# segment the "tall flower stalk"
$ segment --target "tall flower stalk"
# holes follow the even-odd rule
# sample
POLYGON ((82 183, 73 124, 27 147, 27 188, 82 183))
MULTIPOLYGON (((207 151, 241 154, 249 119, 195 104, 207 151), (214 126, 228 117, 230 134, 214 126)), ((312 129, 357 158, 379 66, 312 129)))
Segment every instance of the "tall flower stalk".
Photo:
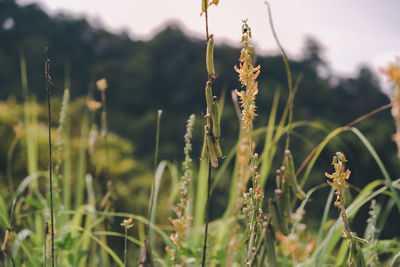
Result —
POLYGON ((207 108, 205 117, 206 121, 206 125, 204 127, 204 141, 202 154, 202 158, 208 160, 207 197, 205 215, 205 223, 202 258, 202 266, 205 266, 207 246, 208 228, 209 218, 210 200, 211 168, 218 168, 218 159, 223 157, 219 141, 220 139, 220 129, 218 109, 218 98, 212 94, 212 80, 217 78, 214 66, 214 42, 213 35, 209 34, 208 23, 208 10, 209 6, 218 4, 220 0, 213 0, 209 2, 209 0, 201 0, 201 4, 202 10, 201 15, 205 14, 205 22, 207 46, 206 55, 206 65, 208 76, 205 89, 206 104, 207 108))
POLYGON ((334 165, 335 172, 331 174, 325 173, 326 177, 333 181, 327 180, 327 183, 334 189, 337 196, 334 205, 339 209, 344 228, 343 237, 350 241, 350 251, 348 261, 349 266, 359 266, 361 267, 366 266, 362 251, 359 245, 359 242, 366 243, 367 241, 358 237, 352 232, 351 233, 350 224, 346 213, 346 209, 344 205, 344 190, 348 187, 347 182, 350 176, 351 172, 349 169, 345 170, 345 164, 347 161, 344 154, 341 152, 337 152, 333 159, 332 165, 334 165))
POLYGON ((255 67, 252 62, 254 54, 254 48, 248 43, 252 36, 251 29, 247 23, 247 19, 244 19, 242 27, 242 36, 241 43, 244 43, 239 59, 239 67, 235 65, 234 68, 239 75, 239 80, 245 89, 240 91, 235 88, 235 94, 239 97, 241 106, 241 126, 249 135, 248 139, 250 151, 250 170, 252 185, 248 192, 243 194, 244 200, 244 207, 242 211, 246 216, 248 222, 247 227, 247 243, 248 245, 246 263, 247 266, 252 266, 257 255, 256 244, 260 239, 259 235, 263 228, 264 220, 263 222, 264 215, 262 207, 264 196, 263 190, 259 183, 259 175, 256 162, 258 158, 258 154, 253 152, 253 144, 252 133, 253 121, 256 115, 256 108, 255 99, 258 92, 258 83, 256 80, 260 73, 260 65, 255 67))

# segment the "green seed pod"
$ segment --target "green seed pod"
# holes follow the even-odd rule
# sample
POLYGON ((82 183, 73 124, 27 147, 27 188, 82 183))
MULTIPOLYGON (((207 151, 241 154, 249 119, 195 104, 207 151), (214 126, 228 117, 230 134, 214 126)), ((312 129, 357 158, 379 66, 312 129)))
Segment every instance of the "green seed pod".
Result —
POLYGON ((219 143, 219 139, 216 139, 214 144, 217 155, 218 158, 222 158, 223 156, 221 148, 219 143))
POLYGON ((201 159, 205 159, 208 155, 207 142, 207 136, 206 132, 208 129, 207 125, 206 127, 205 125, 204 137, 203 146, 201 155, 201 159))
POLYGON ((213 100, 211 84, 209 81, 207 81, 205 91, 206 100, 207 108, 207 116, 209 113, 210 117, 213 113, 213 100))
POLYGON ((219 0, 213 0, 213 2, 216 6, 217 5, 219 4, 219 0))
POLYGON ((218 99, 215 95, 213 98, 213 104, 212 113, 213 129, 213 134, 216 139, 218 139, 220 136, 220 126, 218 112, 218 99))
POLYGON ((278 169, 276 172, 276 187, 277 189, 281 189, 282 179, 280 170, 278 169))
POLYGON ((218 166, 218 157, 216 152, 215 147, 209 132, 207 130, 206 135, 207 141, 208 155, 211 162, 211 164, 213 168, 217 168, 218 166))
POLYGON ((202 12, 205 12, 207 8, 207 0, 201 0, 202 2, 202 12))
POLYGON ((285 175, 288 183, 289 185, 298 199, 303 200, 304 199, 306 195, 305 194, 298 183, 296 177, 294 164, 292 155, 291 154, 290 150, 287 149, 285 152, 284 163, 283 165, 286 167, 285 175))
POLYGON ((270 205, 268 205, 271 218, 271 222, 274 228, 275 229, 281 232, 285 235, 289 234, 288 233, 288 226, 284 223, 284 219, 283 218, 282 213, 279 213, 277 205, 277 203, 271 199, 269 199, 268 204, 270 205))
POLYGON ((291 214, 292 213, 291 202, 290 188, 287 182, 287 180, 285 176, 282 176, 282 182, 283 198, 282 196, 283 210, 284 216, 287 216, 291 214))
POLYGON ((214 54, 214 44, 213 35, 211 34, 207 43, 206 60, 207 71, 209 76, 215 76, 214 59, 213 60, 214 54))
POLYGON ((267 226, 266 235, 266 240, 267 254, 269 266, 273 267, 278 266, 278 265, 275 252, 275 235, 270 225, 267 226))

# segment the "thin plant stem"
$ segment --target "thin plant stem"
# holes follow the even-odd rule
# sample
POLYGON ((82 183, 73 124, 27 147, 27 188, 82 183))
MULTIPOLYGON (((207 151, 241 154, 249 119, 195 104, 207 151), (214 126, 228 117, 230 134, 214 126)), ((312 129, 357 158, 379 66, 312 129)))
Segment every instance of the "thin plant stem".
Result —
POLYGON ((101 123, 102 127, 101 134, 104 139, 105 151, 106 162, 105 167, 105 177, 106 182, 109 177, 109 171, 110 173, 109 166, 109 149, 107 139, 108 131, 107 120, 107 116, 106 97, 105 90, 101 90, 101 98, 102 104, 101 123))
MULTIPOLYGON (((153 165, 154 171, 153 169, 154 173, 155 173, 157 169, 158 155, 159 151, 159 147, 160 127, 160 123, 162 114, 162 110, 160 108, 157 113, 157 117, 156 136, 156 140, 154 158, 154 167, 153 165)), ((153 208, 154 190, 155 190, 154 185, 154 183, 153 183, 151 188, 150 199, 150 204, 148 210, 148 216, 150 220, 151 216, 153 208)))
POLYGON ((18 136, 15 136, 12 141, 9 148, 7 155, 7 172, 8 186, 10 191, 8 192, 14 192, 14 186, 12 176, 12 157, 15 150, 17 144, 19 140, 18 136))
POLYGON ((160 129, 160 123, 162 112, 162 111, 160 108, 157 112, 157 121, 156 138, 156 144, 154 158, 154 171, 156 170, 158 158, 159 149, 159 145, 160 129))
POLYGON ((45 231, 44 236, 45 240, 44 245, 44 267, 46 267, 47 263, 47 241, 48 227, 48 223, 46 220, 45 225, 45 231))
POLYGON ((127 232, 128 230, 126 226, 125 228, 124 243, 124 266, 126 267, 127 265, 127 232))
MULTIPOLYGON (((208 233, 209 215, 210 203, 211 173, 212 164, 211 163, 211 159, 210 157, 208 158, 209 162, 208 170, 207 191, 207 199, 206 204, 205 219, 205 223, 204 238, 203 242, 202 263, 202 267, 206 266, 205 265, 206 260, 207 242, 208 233)), ((206 39, 208 43, 210 37, 211 36, 209 36, 208 23, 208 9, 207 0, 205 10, 205 21, 206 39)), ((210 74, 208 74, 208 80, 211 85, 212 81, 212 78, 210 74)), ((201 0, 204 1, 206 0, 201 0)))
POLYGON ((56 266, 55 265, 54 250, 54 215, 53 198, 53 194, 52 167, 52 155, 51 128, 51 103, 50 88, 49 86, 51 82, 51 78, 49 74, 50 61, 48 57, 48 48, 46 45, 45 50, 46 55, 45 68, 45 84, 47 93, 48 111, 48 125, 49 147, 49 179, 50 185, 49 183, 50 198, 51 220, 51 249, 52 267, 56 266))
POLYGON ((209 218, 210 198, 210 193, 211 173, 211 167, 212 169, 211 163, 211 159, 209 162, 208 171, 207 190, 206 213, 205 211, 205 224, 204 239, 203 244, 202 263, 202 267, 206 266, 205 265, 206 259, 207 241, 208 231, 209 218))
POLYGON ((285 150, 289 149, 291 130, 292 132, 293 110, 294 91, 293 88, 292 75, 288 61, 288 58, 284 49, 277 36, 273 22, 271 9, 269 4, 266 0, 265 3, 267 6, 269 18, 269 22, 272 33, 275 40, 278 46, 281 51, 287 75, 289 92, 289 111, 288 126, 288 130, 286 138, 285 150))

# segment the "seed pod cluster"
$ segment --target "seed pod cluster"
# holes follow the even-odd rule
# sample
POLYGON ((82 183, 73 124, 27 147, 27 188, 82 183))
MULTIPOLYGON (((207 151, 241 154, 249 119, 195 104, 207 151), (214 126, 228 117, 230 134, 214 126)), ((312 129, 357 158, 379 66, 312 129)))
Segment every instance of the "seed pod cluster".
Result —
POLYGON ((220 127, 218 111, 218 98, 212 95, 211 81, 206 82, 205 92, 207 108, 207 114, 204 116, 206 120, 206 124, 204 127, 204 140, 202 152, 201 157, 204 158, 209 157, 212 167, 217 168, 218 166, 218 159, 223 157, 223 156, 219 141, 220 135, 220 127))

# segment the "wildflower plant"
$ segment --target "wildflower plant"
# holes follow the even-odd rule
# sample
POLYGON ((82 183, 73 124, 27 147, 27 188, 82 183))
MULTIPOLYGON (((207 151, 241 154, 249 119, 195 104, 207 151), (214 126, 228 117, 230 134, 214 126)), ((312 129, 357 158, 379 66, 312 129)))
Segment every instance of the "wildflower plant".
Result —
POLYGON ((128 230, 133 227, 133 218, 131 217, 127 219, 123 219, 123 222, 119 225, 123 226, 125 231, 124 232, 124 266, 127 266, 127 244, 128 230))
POLYGON ((332 183, 329 179, 327 182, 335 191, 337 197, 334 204, 340 210, 340 214, 344 228, 343 237, 349 240, 350 246, 350 251, 348 261, 349 266, 366 266, 365 262, 359 243, 367 243, 367 241, 356 236, 355 233, 351 232, 350 225, 346 212, 346 209, 344 205, 344 190, 348 187, 347 180, 349 179, 351 172, 349 169, 345 170, 345 164, 347 161, 344 154, 341 152, 336 152, 336 154, 333 158, 332 165, 334 165, 335 172, 331 174, 325 173, 326 177, 332 180, 332 183))
POLYGON ((205 223, 202 258, 201 262, 202 266, 206 266, 207 239, 208 235, 208 229, 210 201, 211 168, 218 168, 218 159, 223 157, 219 141, 221 135, 219 118, 218 97, 213 96, 212 87, 212 81, 217 78, 214 65, 214 42, 213 35, 209 34, 208 25, 208 7, 213 4, 217 5, 220 1, 214 0, 210 2, 207 0, 201 0, 201 4, 202 10, 200 15, 205 15, 205 26, 207 42, 206 59, 207 76, 208 76, 205 89, 206 105, 206 115, 204 116, 206 120, 206 124, 204 127, 204 140, 201 158, 208 160, 207 195, 205 211, 205 223))
POLYGON ((168 218, 173 225, 174 231, 170 236, 171 240, 175 246, 175 249, 171 249, 166 246, 166 250, 171 257, 172 261, 176 259, 176 253, 179 253, 184 245, 184 239, 188 228, 188 224, 192 219, 192 217, 188 216, 189 202, 189 194, 192 177, 191 164, 192 160, 190 154, 192 147, 191 141, 195 119, 195 115, 193 114, 188 118, 186 129, 186 133, 184 137, 185 141, 185 145, 184 149, 185 159, 182 166, 184 173, 180 180, 179 193, 179 200, 177 205, 174 209, 177 217, 176 219, 168 218))

